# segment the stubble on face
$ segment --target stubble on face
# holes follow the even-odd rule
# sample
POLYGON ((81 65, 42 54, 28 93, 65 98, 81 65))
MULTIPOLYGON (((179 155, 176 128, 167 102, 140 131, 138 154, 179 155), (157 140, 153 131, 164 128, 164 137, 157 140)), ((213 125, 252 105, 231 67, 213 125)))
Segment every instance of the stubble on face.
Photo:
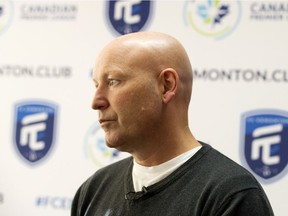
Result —
POLYGON ((106 136, 106 142, 109 147, 113 147, 123 151, 132 152, 148 140, 152 138, 153 132, 151 132, 158 122, 157 118, 161 110, 161 100, 156 87, 150 82, 156 82, 149 79, 139 79, 139 81, 135 80, 128 81, 124 89, 121 89, 115 96, 115 100, 111 102, 111 109, 116 108, 113 111, 117 117, 117 121, 112 123, 105 128, 106 136))
POLYGON ((124 75, 124 79, 120 80, 120 84, 114 88, 111 88, 107 94, 107 99, 109 102, 109 107, 103 110, 99 110, 99 116, 108 119, 113 120, 105 122, 101 125, 105 132, 106 146, 116 148, 122 151, 132 152, 140 146, 143 141, 150 139, 154 132, 153 128, 158 120, 157 119, 160 112, 162 103, 161 96, 158 86, 157 74, 154 68, 147 66, 146 59, 147 57, 141 52, 129 52, 131 47, 125 51, 126 55, 123 60, 118 56, 123 54, 123 47, 120 52, 117 52, 117 47, 113 50, 111 48, 107 54, 101 58, 101 62, 97 64, 102 66, 100 67, 96 67, 97 77, 101 77, 101 73, 109 71, 112 68, 119 68, 124 75))

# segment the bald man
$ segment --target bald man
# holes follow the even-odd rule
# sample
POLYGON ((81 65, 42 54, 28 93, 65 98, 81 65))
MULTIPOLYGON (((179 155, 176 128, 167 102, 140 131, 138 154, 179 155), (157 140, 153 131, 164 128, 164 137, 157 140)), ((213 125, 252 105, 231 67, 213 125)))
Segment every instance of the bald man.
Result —
POLYGON ((98 111, 99 122, 105 133, 106 146, 130 153, 132 157, 127 158, 99 170, 81 185, 74 198, 71 212, 71 216, 190 216, 251 215, 272 216, 273 212, 268 200, 261 186, 249 172, 208 145, 195 139, 188 126, 188 109, 192 88, 192 68, 186 52, 182 45, 174 38, 166 34, 153 32, 141 32, 128 34, 115 39, 104 48, 97 59, 94 70, 93 79, 95 83, 96 91, 92 104, 92 108, 98 111))

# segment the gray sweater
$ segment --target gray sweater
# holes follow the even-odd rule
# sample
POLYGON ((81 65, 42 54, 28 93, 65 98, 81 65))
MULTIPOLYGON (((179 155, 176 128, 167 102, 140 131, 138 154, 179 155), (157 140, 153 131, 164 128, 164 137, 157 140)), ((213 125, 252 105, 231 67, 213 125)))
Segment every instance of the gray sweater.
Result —
POLYGON ((201 142, 203 147, 192 157, 179 168, 167 177, 159 182, 146 188, 139 192, 134 192, 132 180, 132 174, 133 160, 131 157, 110 165, 99 170, 85 182, 79 189, 74 197, 71 212, 71 216, 201 216, 270 216, 274 215, 272 209, 263 189, 253 176, 245 169, 208 145, 201 142))

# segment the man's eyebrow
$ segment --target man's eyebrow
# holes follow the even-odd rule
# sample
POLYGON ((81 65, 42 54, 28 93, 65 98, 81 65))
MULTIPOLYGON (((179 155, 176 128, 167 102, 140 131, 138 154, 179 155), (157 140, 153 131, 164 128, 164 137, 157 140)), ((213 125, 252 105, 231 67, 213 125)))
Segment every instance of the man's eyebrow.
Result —
POLYGON ((97 83, 98 85, 99 81, 107 79, 108 77, 112 75, 112 76, 114 75, 127 76, 127 74, 123 72, 124 71, 118 68, 112 68, 108 69, 104 71, 103 72, 100 77, 99 76, 97 80, 93 75, 92 80, 96 85, 97 83))

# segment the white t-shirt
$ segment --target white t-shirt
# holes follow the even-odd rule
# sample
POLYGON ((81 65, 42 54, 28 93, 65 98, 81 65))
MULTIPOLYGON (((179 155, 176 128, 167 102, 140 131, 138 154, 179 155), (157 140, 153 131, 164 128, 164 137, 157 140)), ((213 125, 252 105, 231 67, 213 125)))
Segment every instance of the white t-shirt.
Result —
POLYGON ((134 164, 132 172, 132 174, 134 189, 136 192, 141 191, 143 187, 147 187, 158 182, 166 177, 174 171, 183 164, 197 152, 203 146, 198 146, 168 161, 156 166, 148 167, 140 165, 134 160, 134 164))

